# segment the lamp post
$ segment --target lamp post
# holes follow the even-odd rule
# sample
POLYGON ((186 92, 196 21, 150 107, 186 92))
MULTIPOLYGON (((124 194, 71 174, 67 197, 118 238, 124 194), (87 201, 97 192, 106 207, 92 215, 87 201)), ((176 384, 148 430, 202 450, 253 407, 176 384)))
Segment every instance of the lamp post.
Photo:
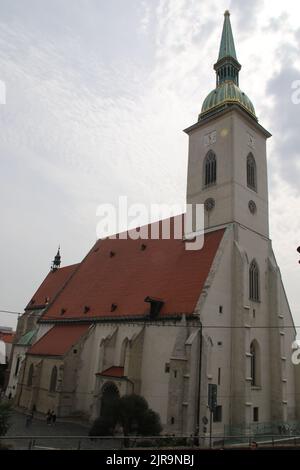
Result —
POLYGON ((200 422, 200 412, 201 390, 201 383, 202 361, 202 323, 200 320, 199 337, 199 361, 198 374, 197 395, 197 401, 196 422, 196 427, 194 435, 194 444, 198 446, 199 446, 199 442, 200 422))

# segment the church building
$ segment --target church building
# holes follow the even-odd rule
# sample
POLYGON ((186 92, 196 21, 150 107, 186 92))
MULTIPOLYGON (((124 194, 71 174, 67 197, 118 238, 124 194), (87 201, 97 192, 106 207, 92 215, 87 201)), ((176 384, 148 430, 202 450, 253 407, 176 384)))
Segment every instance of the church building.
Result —
MULTIPOLYGON (((217 401, 213 415, 213 434, 223 436, 237 431, 241 433, 260 428, 274 432, 284 423, 291 423, 299 418, 297 367, 291 361, 292 344, 297 335, 269 235, 268 192, 266 143, 271 134, 260 124, 252 102, 239 86, 241 65, 238 61, 230 21, 230 14, 226 10, 218 59, 215 65, 216 85, 204 100, 197 122, 184 130, 189 140, 187 187, 187 204, 204 204, 205 220, 204 244, 202 250, 187 250, 183 239, 151 239, 151 223, 146 229, 148 236, 140 239, 122 238, 98 240, 81 263, 50 272, 38 292, 29 303, 21 320, 23 326, 15 345, 15 351, 28 340, 16 375, 16 352, 9 382, 16 387, 15 399, 18 406, 46 413, 48 409, 54 409, 58 417, 77 415, 92 421, 101 414, 107 394, 123 395, 133 393, 142 395, 159 415, 165 432, 180 435, 196 433, 206 437, 210 415, 208 400, 208 386, 213 383, 217 391, 217 401), (31 312, 38 312, 35 323, 30 322, 31 312)), ((176 221, 172 217, 169 222, 172 227, 176 221)))

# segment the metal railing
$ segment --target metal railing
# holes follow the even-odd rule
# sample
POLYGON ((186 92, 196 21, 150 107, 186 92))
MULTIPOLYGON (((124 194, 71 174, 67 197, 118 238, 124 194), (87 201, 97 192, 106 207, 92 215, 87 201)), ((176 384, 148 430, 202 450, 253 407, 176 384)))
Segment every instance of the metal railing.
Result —
MULTIPOLYGON (((210 438, 206 436, 205 437, 185 436, 152 436, 148 437, 142 436, 98 436, 94 437, 84 436, 0 436, 0 447, 15 450, 19 449, 38 450, 123 450, 135 448, 140 449, 188 449, 193 450, 202 449, 206 449, 210 447, 210 438)), ((247 436, 243 435, 225 436, 216 435, 212 436, 211 444, 213 449, 228 449, 279 448, 300 447, 300 434, 289 436, 280 436, 277 434, 266 434, 259 439, 254 435, 247 436)))
POLYGON ((277 438, 290 437, 296 437, 300 435, 300 421, 293 421, 285 422, 280 421, 276 422, 271 422, 253 423, 242 426, 224 426, 224 436, 226 436, 226 439, 233 439, 239 437, 243 442, 248 439, 249 436, 256 440, 263 440, 267 436, 273 436, 277 438))

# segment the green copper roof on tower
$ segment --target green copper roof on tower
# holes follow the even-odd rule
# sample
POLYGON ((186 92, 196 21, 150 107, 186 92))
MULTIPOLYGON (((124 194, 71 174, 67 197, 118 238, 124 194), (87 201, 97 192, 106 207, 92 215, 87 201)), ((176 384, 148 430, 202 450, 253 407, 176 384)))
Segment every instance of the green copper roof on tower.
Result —
POLYGON ((255 110, 251 101, 247 96, 239 87, 239 74, 241 67, 237 59, 236 54, 230 20, 230 13, 226 9, 224 21, 221 41, 218 60, 214 65, 214 69, 216 73, 216 87, 205 99, 199 116, 199 120, 205 119, 210 116, 230 106, 237 105, 244 110, 256 120, 255 110))
POLYGON ((232 57, 237 60, 234 42, 231 26, 230 19, 230 14, 228 10, 226 10, 224 14, 224 21, 222 34, 220 47, 219 52, 218 61, 225 57, 229 57, 228 56, 232 57))

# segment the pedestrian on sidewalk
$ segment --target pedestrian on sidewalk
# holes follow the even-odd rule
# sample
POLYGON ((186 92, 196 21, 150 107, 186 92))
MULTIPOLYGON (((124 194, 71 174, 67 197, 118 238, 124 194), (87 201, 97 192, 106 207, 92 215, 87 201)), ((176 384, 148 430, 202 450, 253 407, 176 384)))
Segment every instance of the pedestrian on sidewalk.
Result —
POLYGON ((54 411, 54 409, 51 413, 51 421, 52 425, 55 425, 56 421, 56 415, 54 411))
POLYGON ((46 416, 46 421, 47 425, 51 425, 52 414, 51 413, 50 409, 48 409, 46 416))
POLYGON ((29 413, 26 415, 25 426, 28 427, 30 426, 32 422, 33 416, 32 412, 30 413, 29 413))

